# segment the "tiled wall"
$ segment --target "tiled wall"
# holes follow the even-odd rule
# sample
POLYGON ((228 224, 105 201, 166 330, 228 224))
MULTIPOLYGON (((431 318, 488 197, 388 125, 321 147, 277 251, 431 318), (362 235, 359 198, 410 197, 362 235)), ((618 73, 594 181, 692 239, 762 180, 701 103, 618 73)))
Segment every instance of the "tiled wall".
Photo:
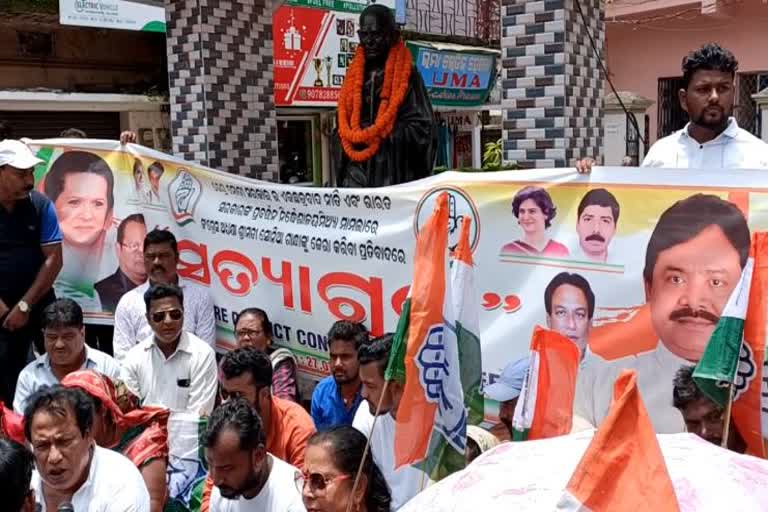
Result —
POLYGON ((278 180, 277 129, 272 93, 272 51, 271 8, 264 5, 264 0, 172 0, 166 1, 168 62, 170 89, 170 104, 174 155, 221 170, 267 180, 278 180))
POLYGON ((517 161, 523 168, 561 167, 572 165, 575 159, 587 156, 598 157, 602 146, 602 112, 603 76, 588 37, 587 27, 601 55, 603 55, 604 31, 603 1, 599 0, 550 0, 540 1, 502 0, 502 44, 503 90, 502 105, 504 109, 503 138, 505 161, 517 161), (588 26, 583 23, 578 9, 580 5, 588 26))

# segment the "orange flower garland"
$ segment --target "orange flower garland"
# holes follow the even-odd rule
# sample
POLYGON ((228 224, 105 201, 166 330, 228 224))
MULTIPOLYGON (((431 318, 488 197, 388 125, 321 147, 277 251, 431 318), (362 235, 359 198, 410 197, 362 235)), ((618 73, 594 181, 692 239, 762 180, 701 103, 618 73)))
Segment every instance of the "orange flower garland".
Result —
POLYGON ((339 134, 344 151, 352 161, 361 162, 369 160, 378 152, 381 142, 392 132, 398 111, 406 96, 412 69, 412 56, 401 39, 390 49, 385 66, 384 79, 380 97, 380 103, 374 124, 364 129, 361 128, 362 103, 365 65, 364 49, 359 45, 349 67, 341 89, 338 107, 339 134))

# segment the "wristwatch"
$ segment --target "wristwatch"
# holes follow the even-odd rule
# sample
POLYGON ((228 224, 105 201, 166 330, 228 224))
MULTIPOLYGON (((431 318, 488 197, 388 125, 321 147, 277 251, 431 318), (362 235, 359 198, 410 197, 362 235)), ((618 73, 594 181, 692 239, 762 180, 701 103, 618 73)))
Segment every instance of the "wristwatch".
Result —
POLYGON ((18 305, 19 311, 25 314, 29 313, 30 309, 30 305, 25 301, 23 300, 19 300, 18 305))

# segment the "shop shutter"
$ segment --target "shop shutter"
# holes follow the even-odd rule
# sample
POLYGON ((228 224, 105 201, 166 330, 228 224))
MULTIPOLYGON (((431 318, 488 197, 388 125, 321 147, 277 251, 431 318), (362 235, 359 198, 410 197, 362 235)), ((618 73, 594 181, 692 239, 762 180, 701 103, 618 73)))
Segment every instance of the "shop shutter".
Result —
POLYGON ((118 140, 120 133, 120 112, 77 112, 55 111, 0 111, 0 120, 8 123, 13 130, 14 137, 18 139, 23 137, 34 139, 52 138, 57 137, 64 130, 70 128, 77 128, 85 132, 89 138, 118 140))

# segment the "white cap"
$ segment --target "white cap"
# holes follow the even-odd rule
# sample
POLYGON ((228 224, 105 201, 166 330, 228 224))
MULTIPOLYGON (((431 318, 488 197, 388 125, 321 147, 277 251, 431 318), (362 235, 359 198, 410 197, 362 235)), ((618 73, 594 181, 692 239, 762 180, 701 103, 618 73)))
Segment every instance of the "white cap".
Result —
POLYGON ((17 140, 7 139, 0 142, 0 166, 9 165, 18 169, 30 169, 43 162, 32 153, 28 146, 17 140))

